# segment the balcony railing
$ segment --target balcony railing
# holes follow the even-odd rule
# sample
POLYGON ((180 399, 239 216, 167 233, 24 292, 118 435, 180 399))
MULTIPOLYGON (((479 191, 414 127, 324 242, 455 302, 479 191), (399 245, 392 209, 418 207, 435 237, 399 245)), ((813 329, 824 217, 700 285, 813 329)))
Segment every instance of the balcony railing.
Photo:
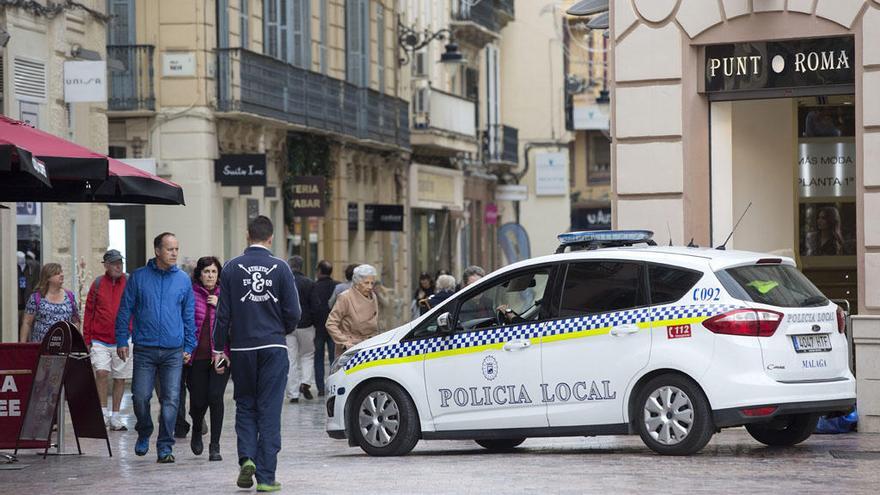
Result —
POLYGON ((471 21, 491 31, 496 32, 500 31, 499 19, 495 9, 495 0, 457 0, 457 9, 453 14, 454 21, 471 21))
POLYGON ((414 110, 413 115, 414 128, 419 129, 433 128, 476 139, 476 127, 475 123, 476 107, 475 103, 471 100, 428 87, 417 88, 413 101, 414 110))
POLYGON ((410 148, 407 102, 367 88, 362 88, 338 79, 297 67, 277 59, 241 48, 217 49, 218 98, 217 105, 219 110, 225 112, 243 112, 315 129, 378 142, 403 148, 410 148))
POLYGON ((107 52, 109 79, 109 88, 108 109, 112 111, 155 111, 154 74, 153 63, 154 45, 107 45, 107 52))
POLYGON ((518 129, 510 126, 497 124, 493 124, 488 127, 484 134, 484 154, 486 163, 494 163, 517 164, 519 161, 518 129))

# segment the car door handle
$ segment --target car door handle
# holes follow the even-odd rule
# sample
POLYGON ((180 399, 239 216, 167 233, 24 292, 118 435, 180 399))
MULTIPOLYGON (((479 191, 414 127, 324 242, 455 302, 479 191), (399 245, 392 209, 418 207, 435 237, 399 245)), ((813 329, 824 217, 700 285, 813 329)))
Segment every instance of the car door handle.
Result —
POLYGON ((522 350, 531 346, 531 342, 527 340, 514 340, 508 342, 503 345, 503 350, 508 351, 513 351, 522 350))
POLYGON ((639 327, 635 324, 626 324, 614 327, 610 330, 611 335, 617 336, 621 336, 633 334, 639 332, 639 327))

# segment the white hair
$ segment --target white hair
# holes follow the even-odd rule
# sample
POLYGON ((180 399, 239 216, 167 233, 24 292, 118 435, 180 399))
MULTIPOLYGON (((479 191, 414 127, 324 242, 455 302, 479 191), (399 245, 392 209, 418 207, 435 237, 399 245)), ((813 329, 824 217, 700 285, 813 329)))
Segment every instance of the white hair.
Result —
POLYGON ((436 283, 436 288, 439 290, 451 290, 455 288, 456 280, 452 275, 445 274, 438 277, 436 283))
POLYGON ((377 273, 376 269, 372 266, 368 264, 363 264, 356 267, 353 272, 352 281, 355 284, 357 284, 364 280, 367 277, 376 277, 377 273))

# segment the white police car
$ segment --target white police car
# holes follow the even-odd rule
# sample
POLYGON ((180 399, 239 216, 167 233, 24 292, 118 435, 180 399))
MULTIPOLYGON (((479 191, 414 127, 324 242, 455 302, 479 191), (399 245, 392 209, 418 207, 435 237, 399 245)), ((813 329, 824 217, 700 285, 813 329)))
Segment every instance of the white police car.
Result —
POLYGON ((792 445, 804 441, 814 431, 818 415, 848 410, 855 404, 855 380, 848 367, 844 313, 799 272, 791 259, 740 251, 654 246, 647 230, 560 234, 560 253, 517 263, 496 271, 442 303, 417 320, 366 341, 345 352, 333 365, 328 381, 327 430, 330 437, 345 439, 372 455, 403 455, 421 439, 473 439, 488 450, 512 449, 529 437, 639 434, 648 447, 661 454, 684 455, 700 451, 719 428, 743 425, 756 440, 769 445, 792 445), (587 249, 563 253, 565 246, 587 249))

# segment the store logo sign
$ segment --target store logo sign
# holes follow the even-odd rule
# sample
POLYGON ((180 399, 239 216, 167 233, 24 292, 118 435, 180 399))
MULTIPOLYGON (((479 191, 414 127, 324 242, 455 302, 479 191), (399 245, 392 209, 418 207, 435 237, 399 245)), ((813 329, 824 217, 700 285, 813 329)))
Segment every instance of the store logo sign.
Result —
POLYGON ((237 154, 235 155, 221 155, 219 159, 215 161, 215 181, 224 186, 266 186, 266 173, 267 167, 265 154, 237 154))

